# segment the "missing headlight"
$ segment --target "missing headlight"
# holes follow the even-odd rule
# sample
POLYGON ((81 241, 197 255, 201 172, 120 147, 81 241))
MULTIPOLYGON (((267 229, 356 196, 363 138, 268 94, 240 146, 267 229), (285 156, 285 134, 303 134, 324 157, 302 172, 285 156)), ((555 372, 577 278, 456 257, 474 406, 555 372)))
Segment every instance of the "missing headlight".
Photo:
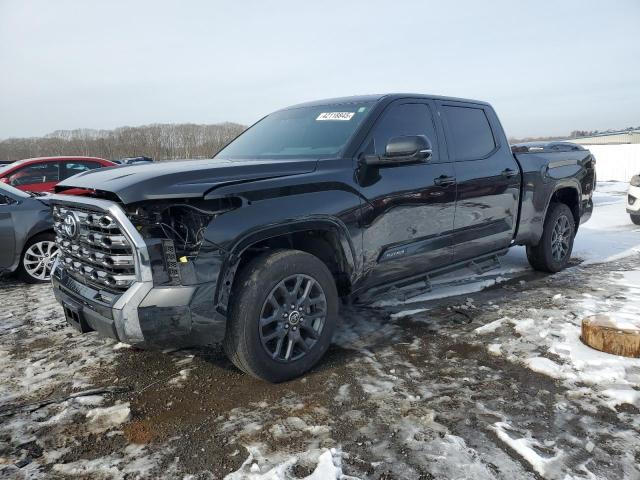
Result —
POLYGON ((206 200, 179 200, 174 203, 169 201, 147 202, 137 205, 132 205, 128 210, 128 216, 134 225, 144 238, 158 238, 171 240, 175 246, 175 254, 177 258, 183 257, 192 258, 197 255, 205 239, 205 232, 210 222, 219 215, 238 207, 240 202, 232 198, 227 199, 206 200))

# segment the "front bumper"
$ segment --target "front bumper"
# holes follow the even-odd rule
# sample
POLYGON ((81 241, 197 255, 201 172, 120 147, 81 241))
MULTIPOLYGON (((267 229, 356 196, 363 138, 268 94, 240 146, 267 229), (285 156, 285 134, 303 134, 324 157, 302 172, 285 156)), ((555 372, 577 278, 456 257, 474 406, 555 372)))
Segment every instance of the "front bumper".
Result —
POLYGON ((633 215, 640 214, 640 187, 630 186, 628 191, 627 198, 627 209, 626 207, 627 212, 633 215))
POLYGON ((205 284, 190 286, 153 287, 151 283, 136 282, 124 293, 110 302, 103 299, 99 291, 78 282, 56 265, 52 275, 52 283, 55 297, 65 310, 68 323, 73 327, 83 333, 95 331, 103 335, 131 345, 144 345, 177 346, 210 344, 222 341, 225 333, 226 318, 217 312, 213 301, 215 290, 215 284, 205 284))

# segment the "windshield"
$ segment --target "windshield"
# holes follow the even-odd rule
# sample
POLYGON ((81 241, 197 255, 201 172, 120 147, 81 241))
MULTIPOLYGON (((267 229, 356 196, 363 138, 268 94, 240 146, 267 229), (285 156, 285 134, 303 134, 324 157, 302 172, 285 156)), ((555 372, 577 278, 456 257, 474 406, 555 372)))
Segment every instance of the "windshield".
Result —
POLYGON ((279 111, 267 116, 245 132, 214 157, 229 159, 252 158, 315 158, 337 156, 371 109, 373 102, 364 102, 302 107, 279 111))
POLYGON ((32 195, 27 194, 27 193, 7 184, 0 182, 0 194, 7 194, 11 196, 15 199, 16 198, 28 198, 32 195))

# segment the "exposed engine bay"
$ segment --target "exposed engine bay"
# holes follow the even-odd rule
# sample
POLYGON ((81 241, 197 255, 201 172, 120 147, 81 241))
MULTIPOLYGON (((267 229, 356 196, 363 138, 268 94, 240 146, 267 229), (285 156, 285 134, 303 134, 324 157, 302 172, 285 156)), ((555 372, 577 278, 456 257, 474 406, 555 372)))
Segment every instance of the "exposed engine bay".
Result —
POLYGON ((225 198, 212 200, 195 200, 191 199, 168 201, 149 201, 131 205, 127 207, 127 215, 135 227, 144 238, 160 238, 172 240, 175 246, 176 254, 180 257, 185 256, 189 258, 196 257, 205 238, 204 234, 209 223, 217 216, 238 207, 239 202, 234 199, 225 198))

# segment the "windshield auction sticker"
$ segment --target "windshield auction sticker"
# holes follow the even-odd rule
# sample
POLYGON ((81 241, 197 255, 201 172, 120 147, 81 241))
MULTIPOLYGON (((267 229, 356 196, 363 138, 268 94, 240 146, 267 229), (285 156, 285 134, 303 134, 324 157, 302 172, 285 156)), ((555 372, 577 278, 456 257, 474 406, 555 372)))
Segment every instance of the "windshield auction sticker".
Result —
POLYGON ((354 116, 355 112, 324 112, 319 114, 315 121, 349 121, 354 116))

